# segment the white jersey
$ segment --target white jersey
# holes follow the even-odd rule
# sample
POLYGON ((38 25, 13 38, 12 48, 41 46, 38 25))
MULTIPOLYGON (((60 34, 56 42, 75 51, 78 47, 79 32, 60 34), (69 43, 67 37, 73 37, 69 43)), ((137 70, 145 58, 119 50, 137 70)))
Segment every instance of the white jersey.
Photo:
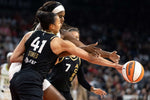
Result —
MULTIPOLYGON (((16 72, 20 71, 21 67, 22 64, 20 63, 12 63, 9 69, 9 80, 11 80, 13 76, 16 72)), ((43 87, 43 91, 44 91, 51 85, 49 81, 45 79, 44 78, 43 87)))
POLYGON ((11 97, 9 86, 9 81, 8 68, 8 64, 6 63, 2 65, 1 66, 0 82, 0 100, 12 100, 11 97))
POLYGON ((1 76, 0 81, 0 89, 4 91, 9 91, 9 82, 8 69, 8 64, 6 63, 2 65, 1 66, 1 73, 0 78, 1 76))
POLYGON ((56 35, 57 36, 60 38, 61 38, 61 35, 59 31, 56 35))

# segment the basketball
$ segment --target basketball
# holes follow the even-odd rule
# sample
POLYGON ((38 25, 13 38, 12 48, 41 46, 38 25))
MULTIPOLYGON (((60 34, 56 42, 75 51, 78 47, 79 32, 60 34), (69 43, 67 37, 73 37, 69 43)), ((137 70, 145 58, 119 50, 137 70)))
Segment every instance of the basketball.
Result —
POLYGON ((123 65, 122 72, 123 77, 127 82, 132 83, 136 83, 140 81, 140 79, 141 81, 144 75, 144 69, 142 65, 137 61, 129 61, 127 62, 123 65))

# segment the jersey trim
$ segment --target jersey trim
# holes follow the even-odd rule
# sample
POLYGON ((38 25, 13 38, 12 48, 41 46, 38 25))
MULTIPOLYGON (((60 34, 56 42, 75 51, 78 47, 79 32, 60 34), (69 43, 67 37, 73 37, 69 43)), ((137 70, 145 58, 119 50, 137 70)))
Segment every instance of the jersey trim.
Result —
POLYGON ((61 63, 64 59, 64 57, 62 57, 59 61, 58 63, 61 63))
POLYGON ((79 57, 79 67, 81 64, 81 59, 79 57))
POLYGON ((75 61, 79 58, 77 56, 73 57, 69 56, 72 61, 75 61))

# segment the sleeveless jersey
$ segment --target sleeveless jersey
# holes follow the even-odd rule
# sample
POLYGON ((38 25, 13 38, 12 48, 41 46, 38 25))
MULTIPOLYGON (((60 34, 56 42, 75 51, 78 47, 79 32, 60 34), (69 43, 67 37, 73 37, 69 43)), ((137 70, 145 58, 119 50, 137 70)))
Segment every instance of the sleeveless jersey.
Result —
POLYGON ((48 77, 48 79, 53 86, 54 84, 54 87, 60 91, 69 91, 71 86, 71 83, 75 77, 78 71, 79 67, 81 64, 81 59, 79 57, 75 56, 76 57, 66 56, 68 57, 59 58, 59 63, 53 67, 52 71, 48 77))
POLYGON ((53 66, 56 61, 56 60, 58 56, 52 52, 51 47, 50 49, 50 44, 51 40, 55 38, 56 37, 55 35, 51 33, 47 33, 42 31, 35 31, 26 42, 25 45, 25 51, 26 49, 24 56, 22 65, 21 70, 26 69, 32 69, 36 71, 37 71, 44 79, 46 75, 49 71, 51 67, 52 66, 53 66))
POLYGON ((8 69, 8 64, 6 63, 1 66, 2 67, 1 71, 0 80, 0 90, 5 91, 9 91, 9 82, 8 69))

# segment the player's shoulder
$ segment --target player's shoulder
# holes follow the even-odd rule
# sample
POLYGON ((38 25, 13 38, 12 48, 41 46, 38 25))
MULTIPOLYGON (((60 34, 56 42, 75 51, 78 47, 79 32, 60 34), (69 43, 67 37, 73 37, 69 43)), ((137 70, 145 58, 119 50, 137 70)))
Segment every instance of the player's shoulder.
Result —
POLYGON ((36 31, 30 31, 26 33, 25 36, 30 36, 36 31))
POLYGON ((31 31, 27 32, 24 36, 25 40, 28 40, 30 36, 34 33, 34 31, 31 31))
POLYGON ((53 43, 60 44, 58 45, 62 44, 63 40, 60 38, 56 36, 52 36, 54 37, 51 37, 53 43))

